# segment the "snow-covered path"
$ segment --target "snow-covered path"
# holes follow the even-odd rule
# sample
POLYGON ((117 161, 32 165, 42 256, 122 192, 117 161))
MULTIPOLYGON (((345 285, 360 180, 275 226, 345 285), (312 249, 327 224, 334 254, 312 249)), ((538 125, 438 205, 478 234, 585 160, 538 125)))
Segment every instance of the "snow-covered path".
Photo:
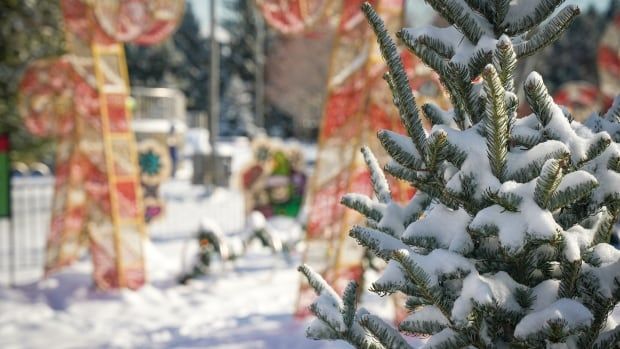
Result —
POLYGON ((136 292, 124 291, 113 293, 102 293, 91 288, 89 260, 82 261, 46 280, 12 289, 0 288, 0 348, 228 348, 347 348, 343 343, 316 342, 304 338, 304 323, 291 317, 297 292, 299 277, 294 265, 285 263, 281 258, 272 256, 266 251, 256 250, 233 264, 217 267, 213 275, 181 286, 175 282, 181 266, 179 255, 184 243, 178 240, 158 243, 149 249, 149 255, 152 283, 136 292))

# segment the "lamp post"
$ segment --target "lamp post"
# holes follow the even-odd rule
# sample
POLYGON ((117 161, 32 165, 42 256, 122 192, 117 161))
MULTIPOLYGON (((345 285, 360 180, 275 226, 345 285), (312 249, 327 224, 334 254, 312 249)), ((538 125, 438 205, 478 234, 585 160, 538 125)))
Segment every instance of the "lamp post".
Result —
POLYGON ((255 95, 255 122, 258 128, 265 128, 264 111, 264 71, 265 57, 264 46, 266 33, 265 32, 265 23, 255 4, 252 8, 255 20, 257 33, 256 32, 255 51, 255 95))
POLYGON ((219 44, 216 37, 217 20, 216 7, 216 0, 210 0, 210 57, 210 81, 209 98, 210 102, 209 109, 209 137, 211 148, 210 164, 209 168, 211 179, 211 184, 218 184, 217 157, 217 140, 219 132, 219 91, 220 67, 219 44))

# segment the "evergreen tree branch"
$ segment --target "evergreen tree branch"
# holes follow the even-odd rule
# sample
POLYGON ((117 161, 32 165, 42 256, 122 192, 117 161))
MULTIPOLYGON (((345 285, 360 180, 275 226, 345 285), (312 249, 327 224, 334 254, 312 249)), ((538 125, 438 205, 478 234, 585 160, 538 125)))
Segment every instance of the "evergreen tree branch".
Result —
POLYGON ((506 33, 511 36, 515 36, 526 32, 543 22, 553 13, 558 6, 565 2, 565 0, 542 0, 534 8, 529 15, 520 16, 516 21, 508 18, 504 24, 505 30, 506 33))
POLYGON ((620 326, 616 326, 615 328, 607 333, 605 337, 599 339, 593 344, 592 349, 605 349, 612 348, 620 342, 620 326))
MULTIPOLYGON (((550 159, 568 159, 568 152, 564 149, 556 149, 558 150, 551 149, 540 155, 525 166, 515 169, 511 172, 507 173, 506 178, 508 180, 513 180, 520 183, 525 183, 537 177, 541 172, 541 170, 545 162, 550 159)), ((525 153, 527 154, 531 152, 536 154, 538 147, 534 147, 526 152, 525 153)))
POLYGON ((382 203, 388 203, 392 201, 392 197, 388 182, 376 158, 371 151, 367 146, 363 146, 361 149, 365 162, 370 172, 370 176, 373 189, 378 200, 382 203))
POLYGON ((558 293, 558 298, 572 298, 575 296, 577 289, 577 282, 581 269, 582 261, 578 260, 573 262, 563 259, 561 263, 561 275, 559 288, 558 293))
POLYGON ((408 321, 404 320, 399 326, 399 330, 416 335, 433 335, 441 331, 447 327, 439 322, 433 321, 408 321))
POLYGON ((467 4, 472 10, 481 14, 486 18, 492 18, 493 16, 493 8, 491 2, 486 0, 464 0, 467 4))
POLYGON ((552 107, 555 105, 552 98, 549 94, 546 86, 545 86, 541 76, 537 72, 532 72, 528 77, 524 85, 526 98, 529 105, 536 115, 543 127, 547 127, 553 116, 552 107))
POLYGON ((432 197, 439 199, 444 205, 454 209, 458 207, 459 200, 446 192, 444 188, 445 184, 429 178, 421 176, 421 175, 394 162, 391 162, 385 165, 385 171, 395 177, 412 183, 414 187, 426 193, 432 197))
POLYGON ((492 16, 486 18, 492 18, 492 22, 494 26, 496 33, 503 32, 501 24, 503 23, 510 8, 510 4, 511 0, 493 0, 489 2, 492 9, 492 16))
POLYGON ((544 139, 539 133, 528 135, 517 134, 513 133, 511 141, 517 146, 522 146, 529 149, 540 143, 544 141, 544 139))
POLYGON ((381 130, 376 134, 382 146, 393 159, 400 164, 413 170, 424 170, 425 168, 424 160, 418 155, 406 148, 405 143, 407 140, 401 138, 406 138, 392 131, 385 130, 381 130))
POLYGON ((378 222, 382 219, 383 215, 373 204, 374 204, 371 199, 363 195, 355 193, 349 193, 344 195, 341 199, 340 203, 349 208, 354 210, 358 212, 367 218, 378 222))
POLYGON ((563 190, 557 191, 552 196, 547 205, 547 210, 553 211, 563 207, 566 207, 587 196, 592 192, 592 190, 598 186, 598 182, 594 180, 588 180, 571 187, 569 187, 563 190))
POLYGON ((468 67, 470 72, 470 76, 475 77, 479 76, 487 65, 492 62, 493 58, 493 51, 485 48, 481 48, 474 53, 470 59, 468 63, 468 67))
POLYGON ((388 67, 397 95, 399 103, 405 113, 401 114, 401 118, 406 128, 408 133, 414 142, 419 154, 424 154, 426 149, 426 136, 415 100, 401 59, 395 44, 388 34, 384 24, 369 3, 362 4, 362 10, 376 35, 382 55, 388 67))
POLYGON ((357 241, 361 245, 368 248, 370 250, 378 257, 386 261, 388 261, 396 250, 407 248, 407 246, 399 239, 375 229, 354 225, 348 234, 357 241))
POLYGON ((608 161, 607 166, 607 168, 615 172, 620 172, 620 156, 611 156, 608 161))
POLYGON ((343 295, 344 303, 340 298, 321 276, 305 265, 301 265, 298 269, 307 279, 310 284, 318 295, 318 299, 310 305, 310 311, 318 318, 306 329, 306 334, 309 338, 318 339, 330 339, 328 340, 340 339, 348 342, 357 348, 370 349, 385 349, 381 344, 366 334, 362 327, 359 324, 360 312, 355 311, 356 303, 356 293, 357 287, 354 282, 348 285, 343 295))
POLYGON ((404 224, 405 227, 413 222, 418 220, 423 214, 431 203, 432 199, 429 195, 422 191, 418 189, 410 201, 404 208, 403 212, 405 217, 404 224))
MULTIPOLYGON (((436 53, 442 58, 446 60, 450 60, 455 54, 454 47, 448 43, 442 41, 437 38, 427 35, 421 35, 414 40, 417 45, 422 45, 436 53)), ((410 36, 408 39, 409 44, 412 44, 410 36)))
POLYGON ((427 155, 426 155, 428 170, 432 173, 436 171, 438 167, 440 162, 445 159, 445 149, 447 145, 447 133, 442 130, 437 131, 439 132, 434 132, 428 140, 427 155))
POLYGON ((487 153, 493 174, 501 181, 504 179, 504 174, 506 165, 508 150, 508 142, 510 138, 509 131, 509 121, 508 114, 505 103, 505 92, 498 75, 493 65, 488 65, 483 72, 483 76, 485 80, 485 92, 487 97, 485 123, 487 146, 487 153))
POLYGON ((385 348, 396 349, 410 349, 412 348, 404 339, 399 332, 386 323, 378 317, 370 314, 366 314, 361 317, 360 324, 370 332, 385 348))
POLYGON ((561 161, 556 159, 548 159, 545 163, 542 168, 540 176, 538 177, 534 193, 534 201, 542 208, 547 208, 548 205, 556 189, 559 185, 562 179, 563 175, 561 164, 561 161))
POLYGON ((509 37, 503 34, 498 41, 496 49, 493 56, 493 63, 498 71, 499 77, 505 90, 513 93, 515 92, 514 85, 514 74, 517 64, 517 58, 509 37))
POLYGON ((597 135, 596 134, 595 138, 588 149, 587 153, 585 158, 580 161, 580 165, 589 161, 597 157, 606 150, 609 145, 610 145, 612 141, 610 137, 607 133, 601 133, 597 135))
MULTIPOLYGON (((600 291, 598 278, 590 271, 581 274, 577 282, 577 288, 584 304, 594 314, 594 319, 588 331, 580 337, 578 343, 583 347, 589 347, 597 348, 597 344, 607 343, 606 339, 616 337, 613 330, 604 337, 599 335, 606 322, 609 315, 612 311, 620 298, 620 283, 617 278, 614 280, 616 285, 616 295, 612 294, 610 298, 603 296, 600 291)), ((620 328, 619 325, 616 329, 620 328)), ((601 348, 607 348, 603 346, 601 348)))
POLYGON ((510 212, 519 212, 519 206, 523 199, 522 197, 516 194, 512 193, 504 193, 500 192, 486 191, 485 194, 485 199, 495 204, 502 206, 506 210, 510 212))
POLYGON ((324 292, 328 292, 334 296, 337 297, 336 293, 322 277, 308 266, 303 264, 298 267, 298 271, 304 275, 308 281, 311 287, 314 289, 315 293, 320 294, 324 292))
POLYGON ((476 110, 475 106, 477 102, 476 97, 472 92, 472 88, 471 77, 467 66, 458 63, 448 62, 447 76, 448 80, 446 82, 448 88, 451 93, 451 98, 455 111, 455 121, 462 131, 463 130, 469 127, 472 122, 470 116, 475 114, 476 110))
POLYGON ((596 227, 593 242, 593 246, 601 243, 610 243, 610 241, 614 226, 617 220, 617 218, 606 208, 608 207, 603 207, 600 213, 601 216, 598 221, 596 227))
POLYGON ((446 146, 446 152, 445 157, 448 162, 452 163, 455 167, 460 168, 463 164, 466 159, 467 159, 468 155, 467 153, 448 141, 448 143, 446 146))
POLYGON ((356 282, 352 281, 347 285, 344 291, 343 296, 343 308, 342 312, 343 320, 347 328, 352 328, 355 319, 356 311, 358 290, 358 286, 356 282))
POLYGON ((580 13, 578 6, 571 5, 564 8, 549 22, 543 25, 538 32, 526 41, 520 43, 515 46, 515 52, 519 58, 529 56, 549 45, 559 38, 559 37, 580 13))
POLYGON ((435 71, 441 77, 446 77, 448 66, 448 60, 441 56, 442 55, 431 48, 419 42, 406 30, 400 30, 396 35, 406 47, 418 57, 426 65, 435 71))
POLYGON ((398 250, 393 253, 392 258, 402 266, 402 269, 406 276, 415 286, 419 290, 419 295, 423 298, 430 304, 434 305, 447 319, 451 319, 451 314, 450 307, 448 307, 442 299, 441 294, 432 291, 430 285, 430 277, 421 267, 416 264, 406 251, 402 250, 398 250))
POLYGON ((422 111, 431 124, 431 125, 435 126, 433 125, 449 124, 449 120, 447 116, 444 116, 445 112, 439 108, 439 107, 432 103, 425 103, 422 107, 422 111))
POLYGON ((445 19, 451 24, 460 29, 460 30, 470 42, 477 43, 481 36, 485 33, 485 29, 480 22, 486 22, 486 20, 464 6, 465 4, 460 1, 440 0, 426 0, 427 3, 445 19))

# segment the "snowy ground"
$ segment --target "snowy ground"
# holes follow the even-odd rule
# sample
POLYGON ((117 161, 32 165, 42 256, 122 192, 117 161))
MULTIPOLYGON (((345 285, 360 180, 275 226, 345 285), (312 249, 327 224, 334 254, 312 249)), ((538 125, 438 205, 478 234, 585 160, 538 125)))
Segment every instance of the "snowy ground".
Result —
POLYGON ((86 260, 46 280, 29 284, 12 289, 0 288, 0 348, 231 348, 343 348, 348 346, 341 343, 316 342, 304 338, 304 323, 292 317, 299 279, 294 264, 288 264, 280 257, 258 248, 233 264, 219 265, 211 276, 181 286, 174 281, 180 272, 182 263, 180 256, 184 243, 183 239, 158 243, 148 248, 152 283, 136 292, 127 291, 104 293, 91 289, 90 262, 86 260))

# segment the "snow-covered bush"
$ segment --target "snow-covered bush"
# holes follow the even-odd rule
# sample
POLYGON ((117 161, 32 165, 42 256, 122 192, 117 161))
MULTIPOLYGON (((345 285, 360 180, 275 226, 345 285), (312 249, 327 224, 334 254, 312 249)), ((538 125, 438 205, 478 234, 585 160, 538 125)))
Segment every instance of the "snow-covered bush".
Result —
MULTIPOLYGON (((594 131, 572 120, 564 108, 553 103, 540 75, 531 72, 522 88, 533 114, 517 118, 518 101, 513 75, 518 59, 532 54, 554 41, 580 12, 575 5, 554 12, 564 0, 426 0, 452 25, 446 28, 428 27, 402 30, 396 35, 424 62, 438 73, 452 100, 453 109, 446 111, 432 104, 417 106, 394 43, 370 4, 362 8, 376 35, 389 70, 386 75, 408 136, 382 129, 377 136, 392 159, 383 170, 417 187, 417 193, 404 207, 393 201, 385 177, 372 153, 367 148, 361 149, 371 173, 376 199, 348 193, 341 202, 368 217, 366 226, 353 226, 349 235, 388 263, 381 277, 372 284, 371 290, 380 294, 405 293, 411 314, 395 329, 363 309, 356 309, 356 285, 352 282, 340 298, 321 277, 306 266, 299 267, 319 296, 309 309, 316 315, 306 334, 313 339, 343 339, 360 348, 410 348, 400 332, 431 335, 424 348, 610 348, 620 343, 620 326, 609 316, 620 299, 620 252, 608 243, 620 211, 620 150, 617 133, 609 135, 607 123, 594 131), (428 134, 422 127, 421 112, 433 123, 428 134)), ((599 123, 617 122, 620 105, 619 99, 599 123)))

